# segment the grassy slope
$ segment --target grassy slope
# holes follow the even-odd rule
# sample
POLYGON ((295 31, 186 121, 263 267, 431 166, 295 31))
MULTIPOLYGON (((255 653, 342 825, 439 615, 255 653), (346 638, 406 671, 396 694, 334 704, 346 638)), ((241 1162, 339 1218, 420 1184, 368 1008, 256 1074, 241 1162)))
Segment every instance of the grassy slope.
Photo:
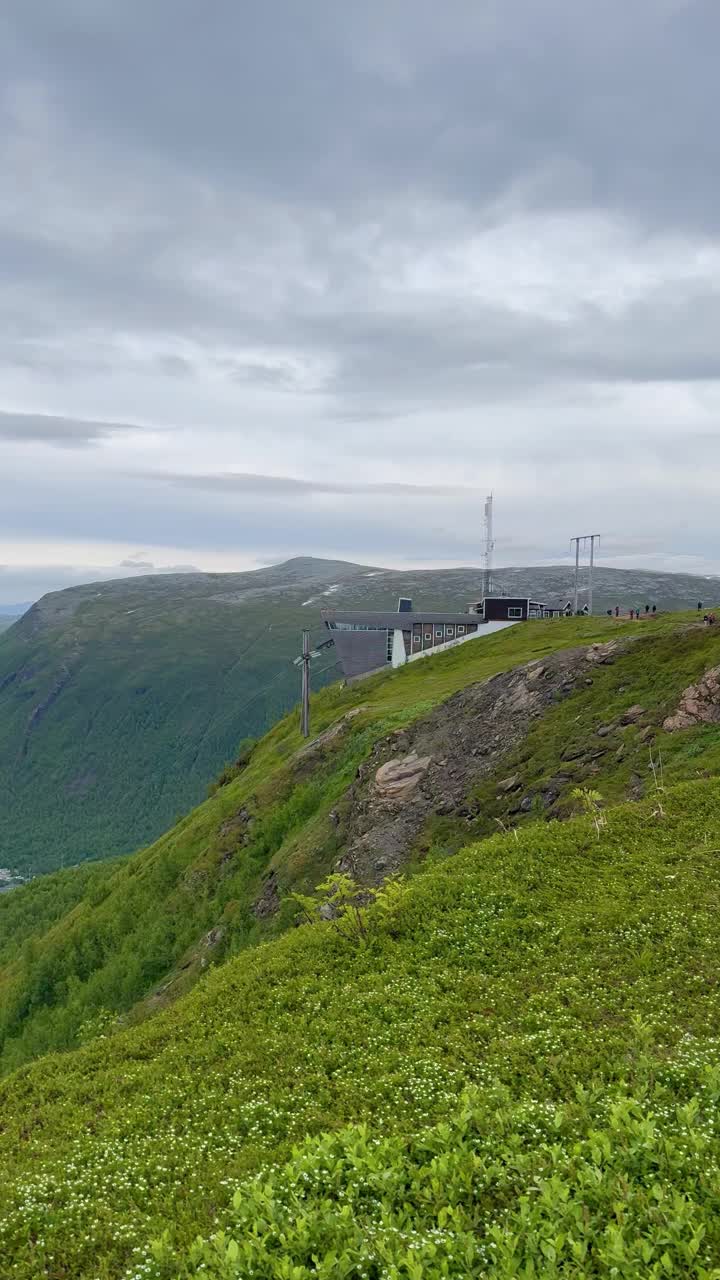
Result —
MULTIPOLYGON (((379 737, 428 710, 464 686, 564 646, 617 634, 623 630, 604 620, 579 619, 518 627, 345 690, 335 685, 313 698, 313 729, 317 734, 353 708, 364 707, 334 751, 298 784, 292 760, 301 743, 296 715, 283 720, 257 745, 248 768, 150 848, 107 869, 95 864, 88 890, 69 910, 48 917, 52 895, 43 879, 0 899, 0 955, 16 953, 0 970, 0 1060, 5 1070, 47 1049, 73 1045, 80 1027, 99 1010, 124 1011, 146 995, 172 968, 190 962, 187 969, 178 968, 172 995, 192 984, 209 954, 194 944, 218 923, 226 932, 212 955, 218 958, 265 935, 250 909, 260 890, 263 875, 270 866, 279 873, 282 890, 313 887, 337 853, 328 814, 353 777, 358 764, 379 737), (224 828, 246 806, 256 818, 251 841, 241 849, 224 828), (37 901, 37 926, 28 932, 27 919, 35 914, 37 901)), ((286 911, 269 926, 281 930, 289 920, 286 911)), ((670 623, 656 622, 651 628, 660 631, 670 623)))
POLYGON ((563 772, 559 800, 546 816, 565 816, 577 806, 571 795, 577 785, 592 785, 609 801, 635 794, 650 781, 648 744, 642 737, 655 726, 654 754, 662 756, 666 779, 674 781, 720 771, 720 730, 710 726, 667 737, 658 728, 684 688, 720 658, 720 634, 671 618, 635 630, 600 621, 541 623, 509 632, 347 690, 334 686, 315 697, 313 725, 318 733, 353 708, 363 708, 329 750, 310 765, 295 759, 300 740, 295 716, 282 721, 256 748, 248 768, 151 848, 109 867, 94 863, 79 882, 71 874, 43 879, 0 899, 0 1062, 5 1071, 47 1050, 74 1046, 95 1019, 124 1013, 134 1019, 148 1015, 191 988, 208 965, 285 929, 293 916, 288 902, 272 919, 258 921, 252 911, 269 869, 276 874, 280 893, 310 889, 335 862, 339 839, 328 817, 354 777, 358 765, 379 738, 420 715, 467 684, 579 640, 624 634, 639 637, 612 666, 593 668, 591 686, 581 681, 576 692, 544 715, 516 754, 502 762, 472 798, 478 818, 431 818, 418 843, 418 857, 441 857, 506 825, 533 819, 536 797, 563 772), (597 739, 595 729, 611 722, 640 697, 647 712, 640 723, 597 739), (498 791, 497 782, 516 770, 524 785, 510 796, 498 791), (567 748, 588 744, 591 757, 563 762, 567 748), (235 819, 245 811, 254 818, 243 845, 235 819), (511 812, 527 797, 530 811, 511 812))
POLYGON ((190 1273, 225 1280, 249 1276, 286 1278, 468 1276, 690 1276, 703 1280, 720 1275, 718 1019, 720 1015, 720 782, 707 780, 682 785, 664 796, 662 817, 654 800, 612 811, 599 840, 588 820, 536 825, 482 843, 414 878, 393 917, 375 922, 368 944, 352 947, 325 925, 297 930, 212 972, 196 990, 158 1018, 69 1055, 48 1057, 9 1078, 0 1088, 0 1243, 8 1276, 59 1280, 176 1279, 190 1273), (220 1227, 229 1234, 188 1259, 189 1241, 220 1227), (336 1247, 344 1255, 321 1270, 310 1259, 336 1247), (262 1181, 231 1200, 236 1184, 264 1170, 262 1181), (152 1253, 148 1243, 166 1233, 165 1245, 152 1253), (364 1131, 343 1129, 362 1120, 364 1131))
POLYGON ((423 836, 422 849, 443 856, 473 838, 481 838, 497 830, 499 826, 532 820, 538 816, 567 817, 578 808, 572 794, 578 785, 599 790, 606 802, 618 802, 630 796, 636 797, 654 786, 651 759, 659 766, 667 783, 720 773, 720 726, 709 725, 674 734, 663 733, 663 721, 676 706, 680 693, 709 668, 720 664, 720 631, 694 624, 687 616, 624 632, 636 640, 608 666, 588 668, 589 685, 580 684, 574 694, 546 712, 519 747, 505 759, 501 769, 477 788, 471 797, 478 816, 470 823, 452 818, 435 818, 423 836), (644 707, 644 714, 635 725, 622 725, 622 714, 635 704, 644 707), (514 774, 522 781, 517 790, 503 795, 496 783, 514 774), (550 789, 559 796, 549 809, 543 799, 550 789), (608 736, 597 736, 600 727, 610 727, 608 736), (527 811, 517 807, 525 801, 527 811))
MULTIPOLYGON (((369 578, 367 568, 334 562, 300 561, 251 574, 175 575, 93 585, 48 596, 0 640, 0 864, 37 872, 84 860, 126 853, 153 839, 202 798, 205 787, 245 737, 259 735, 296 701, 299 676, 289 660, 297 651, 302 626, 318 627, 320 606, 394 608, 399 594, 410 594, 426 608, 462 607, 477 594, 478 571, 387 572, 369 578), (331 584, 341 588, 327 598, 321 594, 331 584), (28 726, 36 707, 44 711, 28 726)), ((600 569, 597 576, 597 607, 618 602, 626 606, 656 601, 665 609, 690 604, 710 583, 678 575, 646 575, 600 569)), ((567 595, 571 573, 566 569, 504 570, 502 582, 509 590, 567 595)), ((335 676, 317 664, 315 685, 335 676)))

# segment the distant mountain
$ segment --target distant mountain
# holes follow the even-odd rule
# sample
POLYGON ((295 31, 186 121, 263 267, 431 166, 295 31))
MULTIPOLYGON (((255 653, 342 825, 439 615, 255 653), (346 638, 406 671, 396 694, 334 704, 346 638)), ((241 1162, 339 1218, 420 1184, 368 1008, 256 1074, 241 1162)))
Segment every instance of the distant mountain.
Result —
MULTIPOLYGON (((255 737, 297 701, 300 683, 292 659, 299 651, 301 629, 308 626, 320 636, 320 607, 332 603, 347 608, 394 608, 400 593, 431 609, 462 608, 480 596, 480 569, 395 571, 337 561, 300 558, 259 571, 234 574, 177 574, 91 584, 47 595, 0 639, 0 864, 27 872, 130 851, 158 835, 202 797, 207 784, 247 737, 255 737)), ((720 599, 720 580, 679 575, 597 569, 595 610, 656 604, 661 609, 678 609, 720 599)), ((497 576, 497 589, 562 602, 571 596, 573 572, 565 567, 503 569, 497 576)), ((312 671, 315 687, 337 678, 332 653, 312 671)))

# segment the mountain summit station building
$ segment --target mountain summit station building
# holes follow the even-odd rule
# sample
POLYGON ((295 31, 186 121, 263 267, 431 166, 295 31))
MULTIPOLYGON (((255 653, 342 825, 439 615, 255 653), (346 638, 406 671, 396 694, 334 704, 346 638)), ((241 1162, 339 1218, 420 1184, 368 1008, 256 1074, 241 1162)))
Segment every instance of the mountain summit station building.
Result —
POLYGON ((410 600, 402 597, 397 611, 343 611, 332 609, 323 610, 321 617, 334 642, 345 679, 351 681, 392 667, 397 668, 432 653, 441 652, 474 639, 479 639, 528 619, 557 616, 562 612, 526 598, 492 596, 486 598, 463 613, 414 611, 410 600))

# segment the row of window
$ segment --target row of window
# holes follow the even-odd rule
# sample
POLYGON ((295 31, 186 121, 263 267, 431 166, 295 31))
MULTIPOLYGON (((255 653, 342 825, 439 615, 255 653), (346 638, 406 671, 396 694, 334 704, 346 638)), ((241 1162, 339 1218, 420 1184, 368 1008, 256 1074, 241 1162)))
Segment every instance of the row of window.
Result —
MULTIPOLYGON (((440 641, 454 638, 456 630, 458 636, 465 634, 466 628, 464 624, 459 624, 456 629, 454 625, 441 626, 435 628, 435 637, 436 641, 440 641)), ((420 646, 423 637, 416 633, 413 637, 413 646, 420 646)), ((425 631, 424 636, 425 642, 431 642, 433 638, 432 631, 425 631)))

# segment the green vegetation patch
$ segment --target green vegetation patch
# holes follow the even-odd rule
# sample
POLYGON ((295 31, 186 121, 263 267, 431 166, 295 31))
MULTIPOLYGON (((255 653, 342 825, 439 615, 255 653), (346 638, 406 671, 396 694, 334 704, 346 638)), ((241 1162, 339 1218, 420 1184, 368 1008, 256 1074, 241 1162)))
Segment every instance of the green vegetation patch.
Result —
POLYGON ((330 924, 301 927, 216 969, 172 1008, 135 1029, 101 1037, 79 1052, 50 1056, 12 1075, 0 1087, 0 1251, 17 1280, 141 1280, 172 1280, 190 1274, 234 1277, 353 1277, 596 1275, 718 1276, 718 1023, 720 1003, 720 781, 685 783, 665 795, 661 814, 652 802, 611 809, 598 832, 591 818, 535 825, 494 837, 413 878, 390 911, 371 918, 366 942, 348 942, 330 924), (424 1271, 411 1267, 414 1244, 424 1271))
MULTIPOLYGON (((256 745, 244 744, 236 766, 228 768, 210 798, 150 848, 113 864, 109 874, 96 864, 86 891, 73 892, 68 872, 14 891, 0 907, 0 948, 3 940, 3 911, 8 913, 8 940, 21 944, 9 949, 4 966, 0 950, 0 1070, 8 1071, 46 1051, 73 1047, 86 1026, 133 1011, 133 1017, 152 1013, 188 989, 208 966, 285 928, 292 921, 287 909, 258 917, 254 909, 272 873, 278 898, 292 889, 311 889, 331 866, 338 852, 337 835, 328 817, 377 739, 422 716, 463 687, 565 646, 616 635, 616 625, 594 618, 520 626, 348 688, 334 685, 313 698, 313 734, 320 735, 353 712, 336 738, 305 756, 297 716, 287 716, 256 745), (10 919, 25 920, 36 913, 31 940, 9 924, 10 919)), ((75 883, 84 886, 84 870, 75 883)))

